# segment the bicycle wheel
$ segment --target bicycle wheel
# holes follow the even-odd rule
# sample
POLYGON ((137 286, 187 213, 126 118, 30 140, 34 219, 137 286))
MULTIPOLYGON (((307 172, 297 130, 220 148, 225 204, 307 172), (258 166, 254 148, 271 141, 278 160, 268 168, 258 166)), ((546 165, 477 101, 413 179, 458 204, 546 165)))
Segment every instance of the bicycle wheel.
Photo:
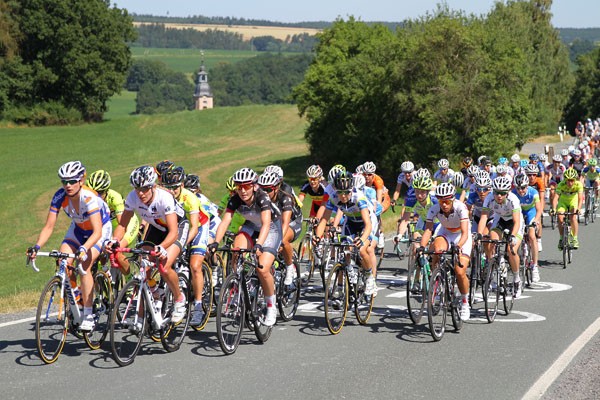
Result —
POLYGON ((295 260, 293 264, 296 271, 295 276, 290 285, 284 285, 285 273, 282 273, 279 284, 279 289, 277 295, 277 302, 280 316, 285 322, 292 320, 296 314, 299 303, 301 286, 301 274, 300 276, 301 269, 298 263, 295 260))
POLYGON ((227 277, 224 282, 220 292, 216 316, 217 334, 220 346, 223 352, 228 355, 235 352, 239 344, 244 324, 245 310, 245 304, 240 283, 236 276, 232 274, 227 277))
POLYGON ((499 281, 500 279, 497 262, 493 260, 484 271, 485 281, 484 279, 483 293, 485 308, 486 319, 487 319, 489 323, 493 323, 497 314, 500 295, 499 292, 499 281))
MULTIPOLYGON (((212 270, 207 261, 205 260, 202 264, 203 283, 202 294, 202 306, 204 313, 204 317, 201 323, 196 326, 191 326, 193 330, 200 331, 204 329, 209 319, 214 299, 214 293, 213 289, 215 286, 212 279, 213 275, 212 270)), ((189 306, 190 310, 195 306, 193 305, 195 297, 192 284, 190 287, 190 294, 188 298, 189 306)))
POLYGON ((302 286, 306 286, 310 281, 314 273, 315 261, 313 251, 313 247, 310 236, 305 236, 301 241, 298 246, 297 252, 298 256, 298 261, 300 272, 301 282, 302 286))
POLYGON ((551 226, 552 230, 555 230, 556 224, 556 215, 553 213, 550 214, 551 218, 551 226))
POLYGON ((100 271, 95 274, 94 281, 93 313, 95 322, 95 326, 93 330, 89 332, 84 332, 84 339, 89 348, 95 350, 99 348, 105 340, 109 330, 110 311, 114 301, 110 279, 105 272, 100 271))
MULTIPOLYGON (((562 251, 563 269, 566 269, 568 263, 570 262, 569 259, 570 258, 568 254, 570 245, 569 232, 568 228, 564 230, 565 234, 563 236, 563 247, 562 251)), ((566 220, 564 223, 566 224, 566 220)))
POLYGON ((587 227, 589 221, 591 217, 591 203, 589 193, 586 193, 584 208, 584 223, 587 227))
POLYGON ((473 305, 475 297, 477 293, 478 285, 480 279, 481 267, 481 256, 478 247, 474 246, 472 251, 470 263, 469 286, 469 298, 468 300, 470 308, 473 305))
POLYGON ((374 295, 365 295, 366 281, 366 275, 364 269, 359 266, 359 270, 356 284, 354 284, 354 293, 355 297, 354 301, 355 311, 355 315, 358 321, 362 326, 367 324, 371 314, 374 300, 374 295))
POLYGON ((461 307, 463 306, 462 300, 462 296, 458 288, 458 286, 455 280, 455 277, 451 277, 451 285, 449 293, 449 300, 451 315, 452 323, 455 331, 460 331, 463 326, 463 321, 460 316, 461 307))
POLYGON ((141 282, 134 278, 123 287, 116 299, 111 313, 110 326, 110 341, 112 354, 116 362, 121 366, 126 366, 132 363, 140 349, 143 337, 146 327, 146 303, 141 286, 141 282))
POLYGON ((267 326, 262 323, 262 318, 266 313, 267 305, 263 290, 261 285, 259 284, 256 290, 256 294, 252 298, 252 312, 254 320, 253 326, 255 334, 260 343, 265 343, 269 338, 271 334, 273 326, 267 326))
POLYGON ((348 283, 345 272, 345 267, 338 262, 330 271, 325 288, 325 316, 329 332, 333 334, 338 334, 343 327, 346 317, 348 309, 348 283))
POLYGON ((416 262, 408 264, 408 273, 406 289, 407 305, 410 318, 414 324, 418 324, 421 320, 426 302, 427 294, 428 277, 425 275, 420 263, 416 262))
POLYGON ((45 286, 41 294, 37 307, 35 328, 36 346, 41 359, 47 364, 51 364, 57 360, 65 344, 69 319, 68 314, 68 307, 66 299, 61 297, 61 279, 58 277, 53 277, 45 286))
POLYGON ((377 264, 376 268, 379 269, 383 260, 385 256, 385 247, 382 247, 380 248, 376 246, 375 249, 375 251, 377 259, 377 264))
POLYGON ((427 306, 429 328, 434 341, 438 341, 442 339, 445 331, 446 315, 448 309, 448 305, 447 301, 448 297, 446 284, 442 270, 438 267, 433 271, 430 279, 427 306))
POLYGON ((182 320, 175 323, 170 320, 175 307, 175 302, 176 300, 168 287, 165 292, 164 304, 167 308, 167 314, 165 318, 169 321, 161 327, 160 334, 161 342, 164 348, 169 352, 173 352, 179 349, 189 326, 191 311, 190 303, 191 293, 191 284, 186 274, 179 272, 178 277, 180 290, 186 299, 184 316, 182 320))
MULTIPOLYGON (((500 286, 502 293, 503 306, 505 313, 505 315, 509 315, 512 310, 516 291, 514 285, 514 274, 508 266, 506 274, 501 276, 501 286, 500 286)), ((522 287, 522 280, 520 284, 522 287)))

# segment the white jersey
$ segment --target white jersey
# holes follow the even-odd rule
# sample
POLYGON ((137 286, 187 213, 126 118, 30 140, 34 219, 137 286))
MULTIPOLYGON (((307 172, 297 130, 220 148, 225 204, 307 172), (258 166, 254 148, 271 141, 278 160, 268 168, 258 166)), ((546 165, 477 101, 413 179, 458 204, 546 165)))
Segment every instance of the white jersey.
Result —
POLYGON ((513 213, 517 211, 520 213, 521 211, 521 205, 518 197, 510 191, 502 203, 497 203, 494 196, 493 191, 486 196, 483 205, 483 211, 491 211, 495 218, 501 218, 507 221, 512 219, 513 213))
POLYGON ((141 218, 159 230, 163 232, 167 230, 166 215, 175 213, 179 221, 185 218, 185 212, 181 205, 177 202, 171 193, 160 187, 156 187, 151 203, 148 206, 141 201, 135 191, 131 191, 128 195, 125 201, 125 210, 137 212, 141 218))
POLYGON ((446 230, 453 233, 460 232, 462 221, 469 221, 468 231, 470 232, 470 227, 469 212, 467 206, 462 202, 454 198, 453 205, 453 211, 447 216, 442 212, 439 203, 431 206, 427 215, 427 222, 432 222, 437 218, 439 221, 441 226, 446 230))
POLYGON ((454 177, 455 171, 449 168, 446 174, 442 176, 441 170, 439 169, 434 173, 433 180, 437 182, 437 183, 452 182, 452 178, 454 177))

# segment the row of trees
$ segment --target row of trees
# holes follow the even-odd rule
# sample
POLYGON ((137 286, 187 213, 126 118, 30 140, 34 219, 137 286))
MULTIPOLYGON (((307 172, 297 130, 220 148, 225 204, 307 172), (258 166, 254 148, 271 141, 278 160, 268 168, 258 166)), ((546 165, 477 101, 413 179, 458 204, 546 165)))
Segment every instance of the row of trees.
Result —
POLYGON ((121 89, 131 61, 130 51, 126 43, 136 39, 131 19, 125 10, 110 6, 109 0, 0 0, 0 117, 27 123, 68 123, 82 118, 86 120, 100 120, 106 109, 106 101, 121 89))
MULTIPOLYGON (((600 48, 596 48, 595 50, 579 57, 577 61, 576 84, 568 103, 565 114, 565 121, 568 127, 573 127, 575 126, 577 122, 586 118, 595 118, 600 117, 600 77, 600 48)), ((569 130, 573 132, 572 128, 569 130)))
POLYGON ((185 17, 156 16, 145 14, 137 14, 133 14, 134 21, 139 22, 166 23, 191 24, 212 24, 221 25, 262 26, 297 27, 319 29, 323 29, 331 26, 331 22, 323 21, 308 21, 292 23, 287 23, 258 19, 250 19, 231 17, 220 17, 222 16, 209 17, 201 15, 196 15, 185 17))
POLYGON ((404 159, 428 166, 443 157, 457 158, 484 154, 495 157, 512 153, 534 135, 555 130, 571 89, 572 82, 567 51, 550 22, 550 0, 498 2, 485 18, 464 15, 440 6, 435 13, 408 23, 394 34, 384 26, 372 26, 350 19, 346 21, 339 20, 322 34, 314 63, 310 67, 303 82, 294 91, 300 114, 307 117, 309 123, 306 135, 313 157, 324 164, 343 163, 353 165, 356 161, 374 158, 384 177, 394 177, 404 159))

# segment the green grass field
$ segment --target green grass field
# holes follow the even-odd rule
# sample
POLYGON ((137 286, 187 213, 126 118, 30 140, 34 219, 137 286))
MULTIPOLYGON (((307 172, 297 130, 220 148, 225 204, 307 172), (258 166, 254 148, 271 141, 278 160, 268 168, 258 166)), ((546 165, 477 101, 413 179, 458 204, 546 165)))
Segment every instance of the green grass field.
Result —
MULTIPOLYGON (((160 48, 151 48, 131 47, 133 60, 146 59, 164 62, 167 66, 176 71, 188 74, 192 74, 198 71, 202 60, 202 57, 199 49, 182 49, 160 48)), ((220 63, 233 63, 256 56, 262 53, 254 51, 236 50, 203 50, 204 54, 204 63, 207 69, 209 70, 220 63)), ((283 53, 286 54, 298 54, 296 53, 283 53)))
MULTIPOLYGON (((104 123, 69 127, 23 128, 6 128, 0 130, 0 146, 3 150, 3 166, 0 176, 5 188, 0 192, 0 202, 3 206, 0 215, 3 221, 3 234, 0 238, 0 262, 2 269, 0 284, 0 313, 35 305, 40 289, 54 271, 48 259, 39 259, 43 271, 37 274, 25 267, 25 249, 34 243, 45 221, 52 194, 61 187, 56 172, 59 166, 70 160, 82 160, 89 172, 99 169, 107 169, 113 177, 113 188, 126 195, 130 190, 128 179, 130 172, 137 166, 156 163, 167 158, 185 167, 186 171, 199 174, 205 193, 216 202, 225 193, 224 181, 237 169, 247 165, 260 171, 268 164, 276 163, 282 166, 292 185, 298 186, 310 161, 303 135, 305 124, 293 106, 247 106, 231 108, 220 108, 198 112, 183 112, 165 115, 116 117, 104 123)), ((61 213, 55 232, 44 250, 58 248, 68 225, 68 217, 61 213)))

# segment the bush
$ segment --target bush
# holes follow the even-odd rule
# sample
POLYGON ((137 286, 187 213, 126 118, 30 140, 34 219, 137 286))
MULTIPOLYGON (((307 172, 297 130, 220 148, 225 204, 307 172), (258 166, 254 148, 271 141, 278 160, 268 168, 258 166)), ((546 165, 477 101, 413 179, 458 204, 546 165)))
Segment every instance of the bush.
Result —
POLYGON ((68 108, 59 102, 53 101, 39 103, 32 107, 24 106, 8 107, 3 114, 3 119, 20 124, 34 126, 57 125, 67 125, 82 122, 82 116, 80 112, 72 108, 68 108))

